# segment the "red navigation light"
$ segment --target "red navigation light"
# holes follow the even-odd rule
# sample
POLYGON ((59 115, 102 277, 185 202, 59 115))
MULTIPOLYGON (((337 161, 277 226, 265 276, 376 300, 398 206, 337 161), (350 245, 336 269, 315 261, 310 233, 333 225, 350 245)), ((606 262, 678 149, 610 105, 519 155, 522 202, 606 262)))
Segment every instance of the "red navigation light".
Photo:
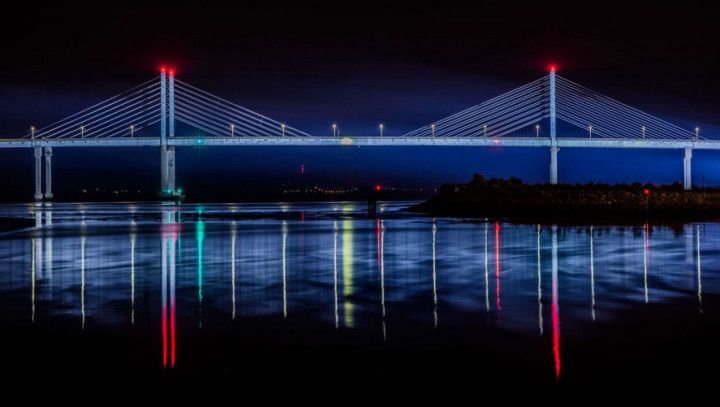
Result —
POLYGON ((160 72, 163 73, 165 73, 167 69, 166 68, 165 66, 161 66, 160 68, 160 72))
POLYGON ((379 191, 378 192, 382 190, 382 186, 380 184, 376 184, 378 185, 375 185, 375 191, 379 191))
POLYGON ((174 68, 169 68, 168 72, 170 76, 174 76, 175 74, 175 68, 173 67, 174 68))
POLYGON ((548 69, 550 72, 554 72, 557 71, 557 65, 553 63, 552 63, 548 65, 548 69))
POLYGON ((651 192, 648 188, 644 188, 643 191, 643 193, 646 197, 650 196, 651 192))

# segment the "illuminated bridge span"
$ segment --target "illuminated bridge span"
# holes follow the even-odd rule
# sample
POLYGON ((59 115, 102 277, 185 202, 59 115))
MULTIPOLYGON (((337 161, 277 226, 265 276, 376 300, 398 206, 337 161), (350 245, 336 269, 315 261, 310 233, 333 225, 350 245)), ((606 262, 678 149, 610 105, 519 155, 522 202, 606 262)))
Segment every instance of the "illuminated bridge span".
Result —
POLYGON ((652 148, 684 150, 684 188, 691 189, 691 162, 693 149, 720 149, 720 141, 701 138, 698 128, 690 131, 598 93, 557 75, 553 68, 547 75, 482 103, 398 137, 364 137, 314 136, 278 121, 272 119, 176 79, 173 70, 162 69, 159 81, 154 79, 45 127, 31 128, 29 133, 19 138, 0 139, 0 148, 33 148, 35 159, 35 199, 52 199, 51 164, 53 147, 102 147, 157 146, 161 153, 161 191, 170 198, 179 195, 175 178, 175 147, 192 145, 227 146, 239 145, 272 146, 292 145, 313 146, 351 145, 364 146, 397 146, 401 145, 543 147, 550 150, 549 181, 554 184, 558 182, 557 155, 560 148, 652 148), (572 125, 574 134, 558 137, 557 119, 572 125), (549 120, 549 133, 540 135, 540 123, 549 120), (43 156, 45 164, 45 192, 42 191, 42 168, 43 156), (176 122, 191 131, 176 131, 176 122))

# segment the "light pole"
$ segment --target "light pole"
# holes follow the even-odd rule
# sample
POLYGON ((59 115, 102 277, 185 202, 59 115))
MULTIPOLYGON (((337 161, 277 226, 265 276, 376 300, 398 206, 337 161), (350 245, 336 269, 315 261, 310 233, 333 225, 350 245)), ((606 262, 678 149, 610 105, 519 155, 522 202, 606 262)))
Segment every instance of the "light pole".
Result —
POLYGON ((333 137, 337 137, 337 124, 335 123, 333 123, 331 127, 332 127, 333 137))
POLYGON ((234 132, 235 126, 234 124, 230 124, 231 136, 234 137, 234 132))
POLYGON ((592 131, 593 127, 594 126, 590 125, 588 127, 589 134, 589 138, 592 138, 592 131))
POLYGON ((539 138, 540 125, 538 124, 535 125, 536 134, 536 138, 539 138))
POLYGON ((281 125, 282 135, 282 137, 285 137, 285 130, 286 126, 283 122, 281 125))
POLYGON ((642 126, 641 130, 642 134, 642 138, 644 139, 645 138, 646 128, 645 126, 642 126))
POLYGON ((697 125, 695 128, 695 139, 698 140, 699 138, 700 129, 697 125))
POLYGON ((84 134, 85 126, 83 125, 84 126, 80 126, 81 136, 81 138, 84 138, 84 134))
POLYGON ((129 126, 131 138, 134 138, 134 125, 131 125, 129 126))
POLYGON ((380 123, 379 126, 380 137, 382 138, 383 136, 384 124, 382 123, 380 123))
POLYGON ((31 139, 34 139, 35 137, 35 133, 36 129, 35 126, 31 126, 30 128, 31 132, 31 139))
POLYGON ((487 125, 485 125, 487 124, 483 125, 483 133, 484 137, 487 137, 487 125))
POLYGON ((435 137, 435 125, 436 127, 435 123, 432 123, 431 126, 431 136, 434 137, 435 137))

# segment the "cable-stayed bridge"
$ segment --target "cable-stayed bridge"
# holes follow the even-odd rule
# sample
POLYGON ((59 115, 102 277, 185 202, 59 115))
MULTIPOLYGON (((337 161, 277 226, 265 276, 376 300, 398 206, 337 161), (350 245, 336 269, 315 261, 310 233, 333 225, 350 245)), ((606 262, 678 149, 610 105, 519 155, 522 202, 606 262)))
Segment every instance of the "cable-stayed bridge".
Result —
POLYGON ((52 149, 60 147, 111 147, 154 146, 160 148, 161 168, 161 191, 168 197, 178 196, 175 177, 175 147, 198 145, 223 146, 280 146, 284 145, 309 146, 355 145, 362 146, 495 146, 548 148, 550 152, 549 182, 558 183, 557 159, 559 148, 647 148, 683 150, 684 188, 691 189, 691 166, 693 149, 720 149, 720 141, 701 137, 698 128, 688 130, 610 98, 560 76, 553 69, 545 76, 467 109, 397 137, 341 137, 333 130, 333 136, 314 136, 176 79, 174 71, 162 68, 159 80, 153 79, 54 123, 40 128, 33 127, 22 137, 0 139, 0 148, 33 148, 35 160, 35 199, 52 199, 52 149), (572 134, 559 136, 557 126, 558 119, 572 126, 572 134), (176 133, 176 122, 194 131, 184 134, 176 133), (549 122, 549 132, 540 133, 540 122, 549 122), (45 188, 43 193, 43 160, 45 188))

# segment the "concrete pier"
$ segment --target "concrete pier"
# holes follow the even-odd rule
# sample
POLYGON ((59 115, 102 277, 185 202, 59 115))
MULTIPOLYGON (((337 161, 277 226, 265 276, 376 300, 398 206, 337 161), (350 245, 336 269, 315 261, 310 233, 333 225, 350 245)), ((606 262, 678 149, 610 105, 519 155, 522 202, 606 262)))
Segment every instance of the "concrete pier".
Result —
POLYGON ((44 197, 47 201, 53 198, 52 187, 52 147, 44 147, 45 165, 45 190, 44 197))
POLYGON ((42 200, 43 196, 42 191, 42 147, 34 147, 34 156, 35 160, 34 164, 35 188, 34 199, 38 201, 42 200))
POLYGON ((684 150, 684 157, 683 186, 685 190, 690 190, 692 187, 692 148, 687 146, 684 150))

